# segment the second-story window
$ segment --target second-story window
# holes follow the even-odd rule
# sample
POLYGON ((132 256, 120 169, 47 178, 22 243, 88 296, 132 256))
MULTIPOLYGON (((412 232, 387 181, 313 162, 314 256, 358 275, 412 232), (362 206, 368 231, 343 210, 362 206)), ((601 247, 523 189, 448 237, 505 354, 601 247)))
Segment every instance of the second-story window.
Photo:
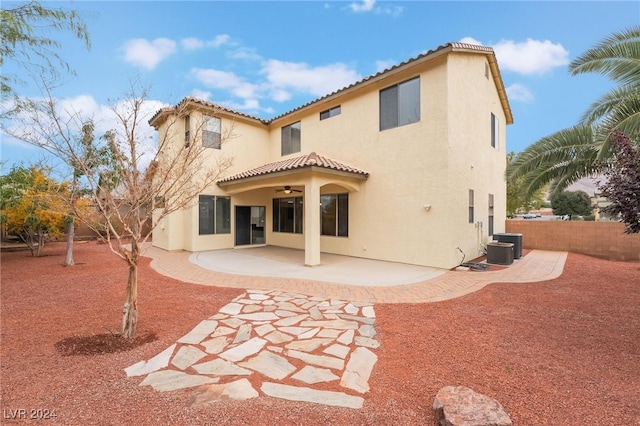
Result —
POLYGON ((417 122, 420 120, 420 79, 417 77, 412 79, 387 88, 380 91, 380 130, 384 130, 401 126, 417 122))
POLYGON ((320 112, 320 120, 324 120, 331 117, 336 116, 341 114, 341 106, 339 105, 337 106, 324 111, 320 112))
POLYGON ((300 152, 301 148, 301 124, 299 120, 298 122, 282 127, 281 132, 281 156, 287 155, 293 153, 300 152))
POLYGON ((190 146, 191 138, 190 129, 191 131, 190 119, 190 115, 186 115, 184 118, 184 122, 185 138, 184 145, 186 149, 190 146))
POLYGON ((203 118, 202 139, 203 147, 218 149, 221 149, 221 122, 220 118, 208 116, 205 115, 203 118))
POLYGON ((499 123, 498 118, 494 115, 496 114, 491 113, 491 146, 498 149, 499 147, 499 123))

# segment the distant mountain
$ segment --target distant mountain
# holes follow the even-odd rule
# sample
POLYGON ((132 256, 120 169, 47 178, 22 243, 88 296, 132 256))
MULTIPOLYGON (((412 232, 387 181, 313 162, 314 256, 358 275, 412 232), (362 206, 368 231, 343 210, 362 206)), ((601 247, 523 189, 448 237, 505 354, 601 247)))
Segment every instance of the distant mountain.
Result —
POLYGON ((585 178, 581 179, 577 182, 571 185, 567 189, 567 191, 576 191, 580 190, 586 192, 590 196, 594 196, 594 192, 597 190, 597 181, 602 177, 598 177, 594 178, 585 178))

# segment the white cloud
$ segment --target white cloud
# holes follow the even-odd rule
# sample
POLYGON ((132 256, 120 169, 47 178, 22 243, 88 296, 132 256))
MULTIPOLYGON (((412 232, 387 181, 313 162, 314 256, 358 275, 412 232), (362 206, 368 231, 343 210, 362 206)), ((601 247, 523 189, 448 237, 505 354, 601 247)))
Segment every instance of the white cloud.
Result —
POLYGON ((481 42, 471 37, 465 37, 460 40, 461 43, 463 43, 477 45, 483 45, 481 42))
POLYGON ((201 49, 207 47, 217 48, 225 44, 229 44, 231 39, 230 35, 222 34, 217 36, 213 39, 205 41, 194 37, 185 38, 181 40, 182 47, 186 50, 194 50, 201 49))
MULTIPOLYGON (((137 122, 135 127, 129 122, 129 129, 135 128, 135 132, 136 148, 140 167, 145 168, 154 158, 157 151, 157 146, 156 133, 154 128, 148 124, 148 120, 160 109, 168 105, 164 103, 156 100, 145 100, 140 106, 137 112, 137 122)), ((124 99, 111 107, 107 108, 107 113, 103 118, 103 124, 109 124, 119 137, 120 143, 125 144, 122 149, 128 152, 127 137, 123 132, 124 128, 122 123, 116 117, 114 110, 122 117, 133 119, 133 108, 132 103, 133 99, 124 99)))
POLYGON ((257 97, 256 93, 260 90, 257 85, 247 82, 242 78, 231 72, 221 71, 213 69, 194 68, 191 72, 195 77, 198 80, 208 87, 213 88, 229 90, 236 96, 242 98, 248 98, 257 97))
POLYGON ((211 101, 213 94, 209 91, 205 91, 197 89, 193 89, 190 96, 199 99, 207 101, 211 101))
POLYGON ((288 91, 281 89, 272 89, 270 92, 269 97, 275 101, 278 102, 284 102, 289 100, 292 98, 292 94, 288 91))
POLYGON ((254 49, 247 48, 243 47, 240 47, 234 52, 230 55, 233 59, 254 60, 262 60, 262 57, 256 53, 254 49))
POLYGON ((506 89, 509 100, 514 100, 526 102, 531 102, 534 98, 533 94, 524 86, 517 83, 515 83, 506 88, 506 89))
POLYGON ((204 46, 204 42, 201 40, 196 38, 190 37, 191 38, 186 38, 181 40, 182 47, 187 50, 194 50, 202 48, 204 46))
MULTIPOLYGON (((526 75, 545 73, 556 67, 567 65, 569 62, 569 52, 560 44, 552 42, 548 40, 543 41, 528 39, 524 42, 516 42, 509 40, 502 40, 498 43, 493 45, 489 45, 495 52, 499 65, 502 70, 507 70, 526 75)), ((463 43, 481 45, 485 44, 471 37, 466 37, 460 40, 463 43)))
POLYGON ((239 111, 261 111, 265 110, 260 106, 259 100, 255 99, 245 99, 243 103, 225 102, 221 103, 225 106, 231 109, 239 111))
POLYGON ((349 4, 348 8, 357 13, 366 13, 371 12, 377 14, 381 14, 390 15, 396 17, 400 15, 404 12, 404 7, 400 6, 384 6, 384 7, 376 5, 376 0, 362 0, 362 2, 356 2, 349 4))
POLYGON ((286 62, 272 59, 265 62, 261 73, 266 75, 271 88, 276 89, 285 90, 290 89, 319 96, 326 95, 351 84, 361 79, 360 74, 343 64, 339 63, 316 67, 311 67, 305 63, 300 63, 286 62))
POLYGON ((502 41, 492 47, 495 52, 499 63, 502 68, 524 74, 542 74, 556 67, 567 65, 569 53, 561 44, 555 44, 548 40, 542 41, 527 39, 526 42, 517 43, 512 41, 502 41))
POLYGON ((397 65, 397 62, 392 60, 379 60, 375 62, 377 72, 380 72, 390 68, 395 65, 397 65))
POLYGON ((218 35, 213 39, 206 42, 206 45, 210 47, 214 47, 216 48, 221 46, 230 42, 231 38, 228 34, 220 34, 222 35, 218 35))
POLYGON ((233 72, 214 69, 197 68, 191 69, 191 75, 208 89, 217 89, 221 92, 225 92, 240 100, 221 101, 218 93, 214 94, 208 91, 192 91, 193 96, 218 103, 233 109, 265 112, 269 113, 274 112, 272 108, 261 107, 260 100, 266 98, 275 102, 285 102, 300 94, 319 96, 323 96, 345 87, 361 79, 360 75, 356 71, 341 63, 312 67, 305 63, 295 63, 276 60, 269 60, 264 62, 258 74, 264 76, 261 83, 250 83, 243 77, 233 72))
MULTIPOLYGON (((128 116, 127 112, 131 111, 131 100, 126 99, 112 106, 100 104, 90 95, 79 95, 75 97, 55 99, 56 109, 61 121, 69 125, 69 130, 73 132, 80 131, 82 124, 90 120, 95 123, 95 136, 99 137, 109 130, 114 130, 119 136, 119 140, 126 142, 126 138, 123 134, 123 125, 118 119, 113 109, 128 116)), ((155 100, 147 100, 142 105, 139 111, 137 125, 128 127, 136 129, 136 138, 141 167, 146 167, 155 155, 157 148, 154 129, 148 124, 148 119, 152 117, 156 112, 168 104, 155 100)), ((27 125, 31 120, 25 115, 19 115, 8 125, 8 130, 20 134, 33 134, 31 127, 27 125)), ((54 124, 47 115, 40 118, 45 126, 54 124)), ((42 99, 33 98, 33 102, 41 102, 42 99)))
POLYGON ((176 51, 176 43, 172 40, 165 38, 158 38, 152 41, 144 39, 133 39, 126 42, 124 48, 126 61, 153 71, 158 64, 176 51))
POLYGON ((80 95, 75 97, 62 99, 57 100, 58 112, 65 117, 70 116, 80 116, 84 119, 88 119, 105 113, 105 108, 100 106, 96 100, 90 95, 80 95))
POLYGON ((368 12, 373 10, 376 2, 376 0, 363 0, 362 3, 351 3, 349 6, 353 12, 368 12))

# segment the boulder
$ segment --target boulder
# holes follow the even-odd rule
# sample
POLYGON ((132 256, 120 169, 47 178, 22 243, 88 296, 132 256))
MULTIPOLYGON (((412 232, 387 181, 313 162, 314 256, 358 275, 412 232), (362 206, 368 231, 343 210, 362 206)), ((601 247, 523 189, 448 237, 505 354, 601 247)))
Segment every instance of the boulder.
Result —
POLYGON ((462 386, 446 386, 439 390, 434 400, 433 407, 438 425, 443 426, 512 426, 512 421, 499 402, 491 398, 476 392, 469 388, 462 386))

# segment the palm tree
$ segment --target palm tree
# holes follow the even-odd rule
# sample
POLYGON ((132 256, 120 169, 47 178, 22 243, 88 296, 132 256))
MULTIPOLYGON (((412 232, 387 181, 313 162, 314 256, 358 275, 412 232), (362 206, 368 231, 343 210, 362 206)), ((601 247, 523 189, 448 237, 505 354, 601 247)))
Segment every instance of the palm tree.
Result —
POLYGON ((570 63, 569 70, 572 75, 593 72, 604 74, 619 85, 596 100, 583 115, 579 123, 570 128, 561 130, 537 141, 525 149, 507 168, 507 180, 511 182, 522 178, 526 193, 530 194, 550 183, 551 193, 558 193, 581 178, 593 176, 602 170, 614 157, 611 141, 616 134, 624 134, 638 145, 640 138, 640 26, 635 26, 604 38, 601 42, 578 57, 570 63))

